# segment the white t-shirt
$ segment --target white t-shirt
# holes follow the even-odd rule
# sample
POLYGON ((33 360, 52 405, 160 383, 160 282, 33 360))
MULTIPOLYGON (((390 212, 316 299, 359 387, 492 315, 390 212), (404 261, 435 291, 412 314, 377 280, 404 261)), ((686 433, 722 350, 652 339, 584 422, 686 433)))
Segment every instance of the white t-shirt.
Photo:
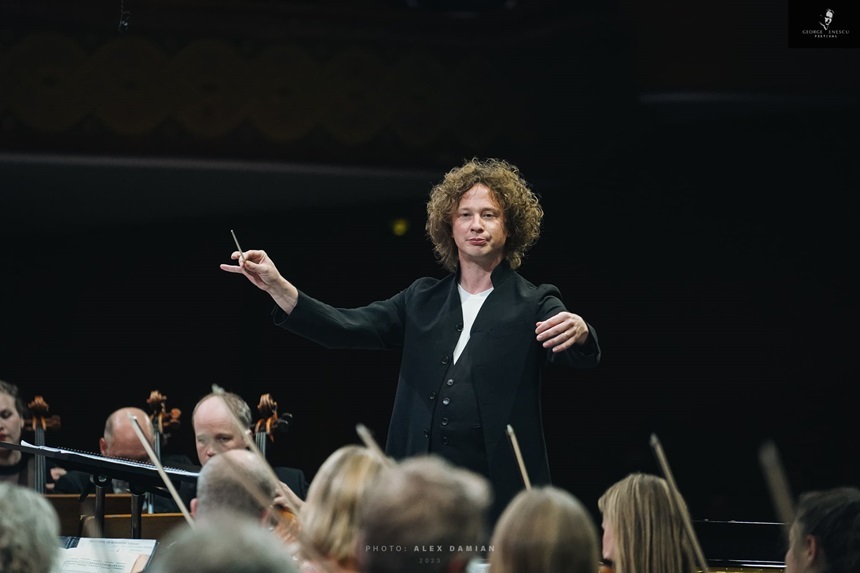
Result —
POLYGON ((492 287, 485 291, 471 295, 458 284, 458 289, 460 296, 463 315, 463 329, 453 352, 454 364, 456 362, 468 342, 470 338, 470 332, 476 317, 482 305, 489 294, 493 291, 492 287))

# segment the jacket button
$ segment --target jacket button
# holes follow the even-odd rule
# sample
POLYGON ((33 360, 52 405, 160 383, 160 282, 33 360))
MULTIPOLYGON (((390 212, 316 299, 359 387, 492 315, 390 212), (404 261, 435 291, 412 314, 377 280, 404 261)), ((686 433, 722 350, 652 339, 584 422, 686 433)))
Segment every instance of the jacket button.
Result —
POLYGON ((430 437, 430 433, 429 430, 425 429, 423 432, 425 438, 429 438, 430 437))
POLYGON ((447 386, 453 386, 454 382, 453 378, 446 381, 447 386))
POLYGON ((433 400, 436 398, 437 394, 434 390, 429 396, 430 401, 431 400, 433 400))
POLYGON ((447 355, 442 358, 441 362, 443 365, 447 365, 449 362, 449 358, 447 355))
POLYGON ((449 441, 447 436, 443 436, 441 440, 442 444, 446 445, 450 442, 449 441))
POLYGON ((443 405, 444 405, 448 406, 446 405, 450 404, 450 398, 447 398, 447 397, 442 400, 443 405))
POLYGON ((448 418, 444 417, 443 417, 441 421, 442 426, 447 426, 449 421, 448 422, 448 418))
POLYGON ((463 323, 458 323, 456 326, 457 333, 458 332, 462 332, 464 327, 463 323))

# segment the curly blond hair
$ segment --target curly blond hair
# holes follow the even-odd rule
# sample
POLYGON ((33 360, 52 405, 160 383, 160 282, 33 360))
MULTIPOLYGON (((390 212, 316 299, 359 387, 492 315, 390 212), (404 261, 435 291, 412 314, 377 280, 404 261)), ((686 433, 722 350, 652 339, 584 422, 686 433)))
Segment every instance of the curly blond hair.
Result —
POLYGON ((526 251, 539 239, 541 221, 544 213, 537 196, 522 177, 517 167, 503 160, 495 159, 478 160, 474 158, 451 170, 444 176, 443 180, 432 188, 427 205, 427 221, 425 227, 428 236, 433 243, 436 256, 442 266, 452 272, 456 270, 458 263, 458 251, 452 235, 452 220, 462 196, 477 183, 488 186, 503 212, 505 226, 508 236, 505 246, 505 258, 512 269, 519 269, 526 251))

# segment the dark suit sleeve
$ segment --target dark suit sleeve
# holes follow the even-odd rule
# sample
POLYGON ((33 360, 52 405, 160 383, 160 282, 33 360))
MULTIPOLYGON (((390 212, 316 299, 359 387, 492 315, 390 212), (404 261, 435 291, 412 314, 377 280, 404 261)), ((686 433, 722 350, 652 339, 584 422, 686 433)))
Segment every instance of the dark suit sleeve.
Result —
POLYGON ((278 326, 328 348, 344 348, 374 350, 398 348, 402 346, 405 319, 404 298, 404 291, 387 300, 375 302, 363 307, 351 309, 336 308, 316 300, 300 291, 297 304, 289 316, 276 306, 272 312, 273 321, 278 326))
POLYGON ((57 480, 54 485, 54 489, 53 493, 63 493, 67 494, 82 493, 90 488, 90 474, 79 471, 71 470, 57 480))
POLYGON ((282 467, 276 467, 274 470, 278 478, 290 488, 303 502, 306 498, 309 485, 302 470, 296 468, 282 467))
MULTIPOLYGON (((589 337, 584 345, 573 345, 565 351, 557 353, 547 350, 547 359, 550 363, 567 365, 576 368, 590 368, 595 367, 600 363, 601 353, 596 331, 591 324, 586 323, 589 330, 589 337)), ((542 285, 538 289, 538 312, 537 320, 542 321, 568 310, 561 300, 558 290, 553 285, 542 285)))

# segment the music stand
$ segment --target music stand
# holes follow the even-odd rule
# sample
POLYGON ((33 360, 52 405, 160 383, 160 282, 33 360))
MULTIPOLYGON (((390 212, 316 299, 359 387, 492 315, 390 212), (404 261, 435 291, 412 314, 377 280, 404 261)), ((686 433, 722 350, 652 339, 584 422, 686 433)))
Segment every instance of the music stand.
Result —
MULTIPOLYGON (((102 530, 104 526, 105 504, 105 488, 111 479, 115 479, 128 482, 131 492, 132 538, 139 539, 141 531, 140 495, 148 492, 158 495, 165 495, 163 480, 154 464, 118 458, 110 458, 91 453, 45 446, 36 446, 23 442, 19 445, 0 441, 0 447, 57 460, 60 467, 81 471, 90 474, 96 490, 95 509, 95 516, 102 530)), ((164 472, 174 485, 184 482, 196 483, 198 473, 176 468, 164 467, 164 472)))

